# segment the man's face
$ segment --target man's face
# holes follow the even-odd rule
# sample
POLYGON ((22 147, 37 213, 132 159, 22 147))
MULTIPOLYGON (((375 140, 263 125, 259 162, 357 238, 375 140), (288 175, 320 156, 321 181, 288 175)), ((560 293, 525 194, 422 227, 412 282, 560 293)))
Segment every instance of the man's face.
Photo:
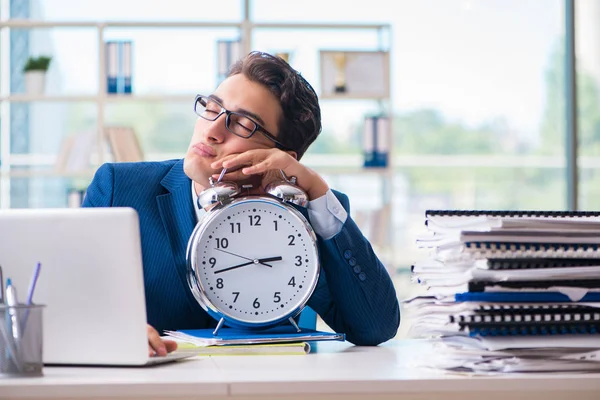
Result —
MULTIPOLYGON (((192 138, 184 160, 184 170, 187 176, 202 186, 208 187, 208 177, 221 172, 210 167, 212 163, 228 155, 254 149, 274 147, 274 143, 257 131, 252 137, 247 139, 239 137, 228 131, 225 125, 227 116, 223 114, 216 121, 208 121, 200 117, 197 118, 192 138)), ((241 73, 230 77, 221 83, 213 95, 227 110, 245 114, 258 123, 273 135, 278 136, 278 124, 283 112, 277 98, 266 88, 260 84, 249 80, 241 73)))

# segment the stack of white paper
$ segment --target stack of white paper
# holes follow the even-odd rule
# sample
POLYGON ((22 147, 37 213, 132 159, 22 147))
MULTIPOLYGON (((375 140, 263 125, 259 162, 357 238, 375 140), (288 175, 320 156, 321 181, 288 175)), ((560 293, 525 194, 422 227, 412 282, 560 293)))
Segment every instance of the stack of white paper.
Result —
POLYGON ((417 241, 418 246, 430 250, 429 255, 413 265, 413 282, 427 286, 426 294, 405 301, 406 318, 411 321, 410 336, 433 339, 436 347, 434 359, 428 358, 427 365, 452 370, 488 373, 504 372, 583 371, 600 371, 600 213, 477 211, 427 211, 428 234, 417 241))

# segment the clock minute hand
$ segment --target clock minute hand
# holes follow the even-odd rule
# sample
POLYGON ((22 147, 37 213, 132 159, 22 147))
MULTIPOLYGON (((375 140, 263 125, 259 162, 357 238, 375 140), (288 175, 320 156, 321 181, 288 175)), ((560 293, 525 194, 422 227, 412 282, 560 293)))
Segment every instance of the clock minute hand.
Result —
POLYGON ((225 268, 220 270, 215 271, 214 274, 218 274, 224 272, 242 267, 256 263, 254 261, 254 260, 248 262, 240 264, 230 267, 225 268))
POLYGON ((271 261, 278 261, 282 260, 282 257, 269 257, 271 258, 256 259, 240 264, 230 267, 215 271, 214 274, 217 274, 231 270, 239 268, 253 264, 259 264, 259 263, 269 267, 273 267, 271 265, 267 264, 266 263, 266 262, 271 261))

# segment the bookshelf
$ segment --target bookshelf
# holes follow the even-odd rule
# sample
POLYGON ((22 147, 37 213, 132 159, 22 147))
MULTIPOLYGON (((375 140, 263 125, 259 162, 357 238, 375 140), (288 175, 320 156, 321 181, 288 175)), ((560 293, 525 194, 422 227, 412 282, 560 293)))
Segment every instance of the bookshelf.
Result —
MULTIPOLYGON (((250 0, 243 0, 243 18, 239 21, 125 21, 57 21, 2 18, 6 10, 0 10, 0 48, 10 49, 8 35, 11 30, 84 28, 93 30, 97 48, 97 74, 89 78, 97 80, 97 92, 82 94, 66 94, 32 95, 20 93, 9 93, 9 69, 8 50, 0 56, 0 208, 10 208, 10 189, 12 180, 33 177, 56 177, 80 179, 92 179, 94 168, 65 172, 53 168, 59 154, 11 154, 10 107, 14 104, 45 103, 89 103, 94 107, 97 119, 94 129, 97 133, 97 152, 93 158, 93 165, 98 166, 111 158, 105 150, 106 144, 105 133, 107 106, 140 102, 157 102, 168 103, 187 102, 194 97, 195 93, 107 94, 107 84, 105 44, 107 39, 106 30, 112 28, 161 30, 182 29, 212 30, 226 28, 238 30, 243 54, 253 49, 253 35, 261 30, 338 31, 369 31, 378 34, 379 42, 372 50, 377 51, 389 51, 391 47, 391 26, 387 24, 368 24, 325 22, 311 23, 257 22, 250 20, 250 0)), ((381 180, 383 206, 389 218, 392 194, 392 167, 362 169, 362 158, 356 155, 335 157, 308 154, 302 161, 327 177, 340 177, 354 175, 381 180)), ((390 96, 374 98, 344 94, 330 96, 320 96, 321 102, 366 100, 375 101, 387 111, 393 110, 390 96)), ((145 159, 165 159, 183 156, 179 154, 148 152, 145 159)), ((390 223, 385 236, 391 238, 391 224, 390 223)), ((318 81, 311 81, 318 93, 318 81)), ((382 243, 381 249, 391 247, 382 243)), ((393 243, 389 238, 387 244, 393 243)))

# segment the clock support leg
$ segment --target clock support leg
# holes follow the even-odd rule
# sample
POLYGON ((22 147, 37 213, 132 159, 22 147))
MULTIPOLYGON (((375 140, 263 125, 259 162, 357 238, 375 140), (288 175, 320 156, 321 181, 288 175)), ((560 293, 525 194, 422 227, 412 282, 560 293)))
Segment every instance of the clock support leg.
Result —
POLYGON ((294 326, 297 331, 297 332, 301 332, 301 330, 294 319, 291 317, 288 319, 290 323, 294 326))
POLYGON ((214 331, 213 332, 213 336, 216 336, 218 333, 219 329, 223 326, 224 322, 224 318, 221 318, 218 323, 214 331))

